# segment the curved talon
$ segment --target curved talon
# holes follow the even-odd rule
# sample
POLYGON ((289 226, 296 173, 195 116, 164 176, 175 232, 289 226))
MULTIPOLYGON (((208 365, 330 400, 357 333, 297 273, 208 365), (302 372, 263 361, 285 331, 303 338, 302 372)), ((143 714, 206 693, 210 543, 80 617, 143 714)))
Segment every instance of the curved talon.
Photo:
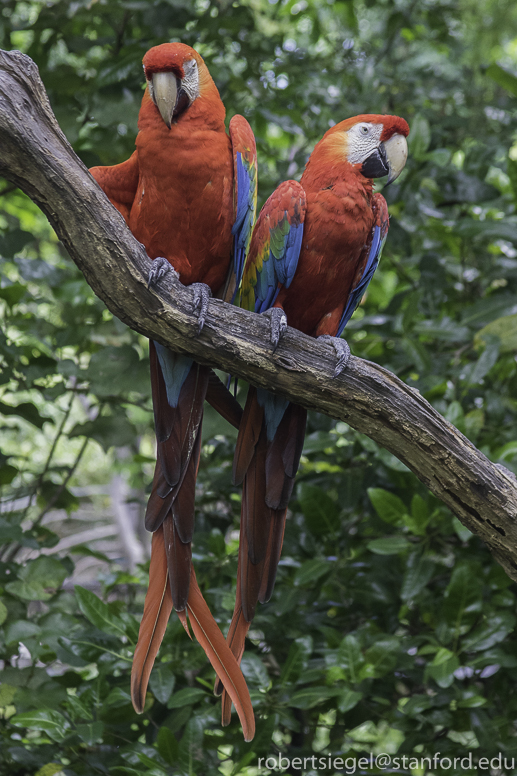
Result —
POLYGON ((193 309, 194 313, 199 307, 197 335, 200 334, 204 326, 208 309, 208 305, 209 299, 213 296, 210 287, 202 283, 195 283, 190 286, 193 292, 193 309))
POLYGON ((157 284, 162 277, 170 271, 176 272, 173 267, 166 258, 158 257, 152 261, 152 265, 148 275, 148 288, 157 284))
POLYGON ((316 339, 330 341, 330 343, 334 348, 337 358, 337 362, 335 366, 333 377, 336 378, 347 366, 351 355, 349 346, 346 340, 328 335, 321 335, 316 339))
POLYGON ((279 308, 271 308, 262 313, 270 319, 270 340, 273 347, 273 354, 278 346, 278 345, 287 328, 287 319, 283 310, 279 308))

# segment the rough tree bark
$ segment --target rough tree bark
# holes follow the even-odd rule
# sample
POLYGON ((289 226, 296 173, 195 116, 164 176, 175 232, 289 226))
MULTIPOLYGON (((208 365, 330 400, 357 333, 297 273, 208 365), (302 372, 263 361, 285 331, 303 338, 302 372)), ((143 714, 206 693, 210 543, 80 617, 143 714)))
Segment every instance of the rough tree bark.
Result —
POLYGON ((43 210, 70 254, 93 289, 114 315, 136 330, 176 351, 192 353, 198 361, 226 370, 253 383, 281 393, 293 401, 342 420, 379 443, 407 465, 426 486, 451 509, 470 530, 480 536, 511 578, 517 581, 517 481, 509 471, 492 463, 451 424, 441 417, 423 397, 380 366, 352 357, 345 373, 333 380, 334 348, 289 328, 275 355, 268 344, 268 324, 262 317, 211 299, 206 324, 199 338, 195 336, 196 320, 192 312, 192 294, 168 273, 159 290, 148 290, 146 280, 151 261, 68 144, 56 121, 34 62, 17 51, 0 53, 0 174, 28 194, 43 210))

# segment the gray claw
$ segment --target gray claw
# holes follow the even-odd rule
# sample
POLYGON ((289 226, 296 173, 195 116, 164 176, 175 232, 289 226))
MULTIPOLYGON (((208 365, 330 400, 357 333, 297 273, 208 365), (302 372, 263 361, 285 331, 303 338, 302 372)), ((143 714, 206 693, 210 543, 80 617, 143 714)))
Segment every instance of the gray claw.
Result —
POLYGON ((273 347, 273 353, 274 353, 282 337, 285 333, 287 328, 287 319, 283 310, 279 308, 271 308, 263 313, 261 313, 270 319, 270 340, 273 347))
POLYGON ((152 261, 152 265, 148 275, 148 288, 155 285, 170 271, 176 272, 173 267, 166 258, 158 257, 152 261))
POLYGON ((345 369, 348 364, 351 353, 350 352, 350 347, 346 341, 338 337, 334 337, 330 335, 320 335, 317 339, 330 341, 330 343, 334 348, 337 358, 337 362, 335 366, 333 378, 335 378, 345 369))
POLYGON ((197 335, 201 333, 205 323, 209 300, 213 296, 210 287, 203 283, 195 283, 190 286, 193 292, 193 309, 194 313, 199 307, 197 335))

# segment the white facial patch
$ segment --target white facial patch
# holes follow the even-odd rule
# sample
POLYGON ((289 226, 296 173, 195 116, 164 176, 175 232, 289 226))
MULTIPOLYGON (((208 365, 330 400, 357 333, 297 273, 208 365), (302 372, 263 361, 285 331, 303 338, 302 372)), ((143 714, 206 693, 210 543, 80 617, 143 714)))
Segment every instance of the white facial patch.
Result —
POLYGON ((183 66, 185 75, 181 83, 182 88, 188 96, 190 104, 200 95, 199 84, 199 78, 198 65, 196 59, 186 60, 183 66))
POLYGON ((360 122, 347 131, 348 141, 348 150, 347 159, 352 164, 362 164, 373 152, 379 146, 383 128, 383 124, 374 124, 366 122, 360 122))

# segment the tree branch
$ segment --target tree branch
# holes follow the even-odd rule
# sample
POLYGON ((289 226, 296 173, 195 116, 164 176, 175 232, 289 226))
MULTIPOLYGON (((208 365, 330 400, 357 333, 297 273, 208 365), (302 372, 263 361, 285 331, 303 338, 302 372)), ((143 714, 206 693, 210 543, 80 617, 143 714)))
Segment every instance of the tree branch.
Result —
POLYGON ((395 454, 472 531, 481 537, 512 579, 517 580, 517 482, 512 473, 493 464, 419 395, 388 371, 372 363, 352 357, 346 372, 333 380, 334 348, 289 328, 275 355, 269 345, 267 321, 262 317, 211 299, 206 324, 199 338, 195 336, 197 322, 192 312, 192 292, 167 275, 158 290, 148 289, 146 281, 151 261, 67 142, 54 117, 34 62, 19 52, 0 52, 0 174, 28 194, 43 210, 86 279, 111 312, 135 330, 177 351, 191 353, 198 361, 224 369, 255 384, 283 394, 292 401, 343 420, 395 454))

